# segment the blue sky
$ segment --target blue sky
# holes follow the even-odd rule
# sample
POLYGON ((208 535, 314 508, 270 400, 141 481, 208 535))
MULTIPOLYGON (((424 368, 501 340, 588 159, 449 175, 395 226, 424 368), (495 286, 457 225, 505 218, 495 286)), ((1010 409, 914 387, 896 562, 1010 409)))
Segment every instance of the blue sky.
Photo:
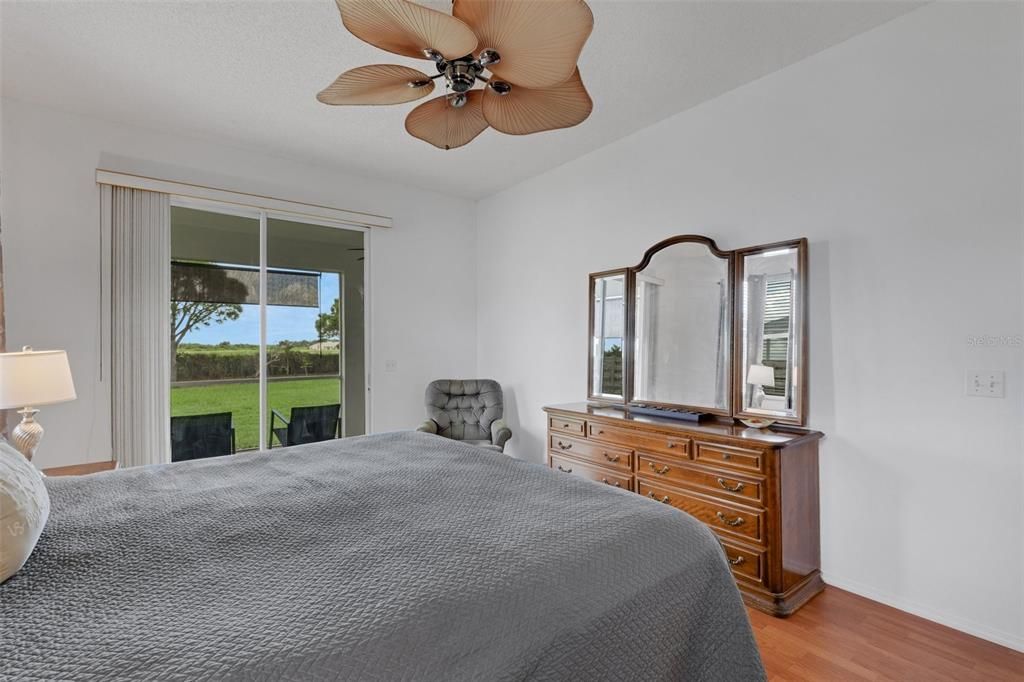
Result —
MULTIPOLYGON (((267 310, 268 330, 268 345, 272 345, 284 340, 316 340, 315 321, 321 310, 301 307, 268 306, 267 310)), ((242 314, 238 320, 192 330, 182 342, 216 345, 226 340, 231 343, 259 344, 259 308, 255 305, 244 305, 242 314)), ((339 295, 339 275, 325 272, 321 278, 320 297, 320 306, 323 312, 329 312, 332 303, 339 295)))

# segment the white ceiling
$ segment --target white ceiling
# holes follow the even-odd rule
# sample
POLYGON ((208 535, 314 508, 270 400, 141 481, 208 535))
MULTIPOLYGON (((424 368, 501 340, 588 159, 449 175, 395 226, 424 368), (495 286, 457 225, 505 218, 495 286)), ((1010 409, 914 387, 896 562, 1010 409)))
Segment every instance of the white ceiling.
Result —
MULTIPOLYGON (((117 121, 176 133, 216 139, 277 155, 316 162, 346 171, 382 177, 471 198, 479 198, 571 160, 648 125, 813 54, 913 9, 920 3, 844 1, 794 2, 591 1, 596 26, 580 60, 581 73, 595 103, 592 117, 576 128, 517 138, 488 130, 465 148, 443 152, 405 134, 402 120, 414 104, 385 107, 328 107, 317 102, 314 95, 347 68, 370 63, 402 63, 426 69, 427 63, 393 56, 361 42, 343 29, 333 0, 75 2, 0 0, 3 95, 117 121)), ((450 5, 442 1, 423 3, 442 9, 450 5)))

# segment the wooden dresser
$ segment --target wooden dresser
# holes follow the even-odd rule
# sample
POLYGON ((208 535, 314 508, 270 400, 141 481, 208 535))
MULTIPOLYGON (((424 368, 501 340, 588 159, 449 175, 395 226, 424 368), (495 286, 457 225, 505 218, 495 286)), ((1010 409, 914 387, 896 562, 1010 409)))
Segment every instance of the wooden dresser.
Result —
POLYGON ((699 424, 669 419, 629 414, 620 409, 578 403, 544 407, 548 420, 548 463, 553 469, 634 492, 684 511, 709 526, 719 538, 745 601, 755 608, 780 617, 792 613, 824 587, 820 574, 818 463, 818 441, 823 435, 817 431, 757 429, 721 422, 699 424))

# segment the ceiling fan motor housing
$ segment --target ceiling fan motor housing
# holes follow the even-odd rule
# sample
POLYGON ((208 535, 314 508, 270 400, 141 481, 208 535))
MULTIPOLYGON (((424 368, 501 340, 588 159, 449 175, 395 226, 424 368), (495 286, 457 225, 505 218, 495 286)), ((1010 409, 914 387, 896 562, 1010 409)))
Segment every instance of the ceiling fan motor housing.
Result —
POLYGON ((459 59, 438 64, 438 68, 444 75, 452 90, 457 93, 464 93, 472 89, 478 77, 483 70, 483 66, 470 55, 459 59))

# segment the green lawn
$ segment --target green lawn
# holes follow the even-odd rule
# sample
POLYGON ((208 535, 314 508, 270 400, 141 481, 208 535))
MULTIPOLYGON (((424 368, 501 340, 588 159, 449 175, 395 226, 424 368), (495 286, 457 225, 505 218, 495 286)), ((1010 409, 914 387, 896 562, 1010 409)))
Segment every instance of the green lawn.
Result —
MULTIPOLYGON (((258 404, 259 386, 257 382, 186 387, 174 387, 171 391, 171 416, 181 416, 232 411, 236 437, 236 450, 257 448, 259 441, 259 415, 258 404)), ((268 382, 268 399, 271 407, 288 417, 291 407, 340 403, 340 378, 325 378, 305 380, 277 380, 268 382)))

